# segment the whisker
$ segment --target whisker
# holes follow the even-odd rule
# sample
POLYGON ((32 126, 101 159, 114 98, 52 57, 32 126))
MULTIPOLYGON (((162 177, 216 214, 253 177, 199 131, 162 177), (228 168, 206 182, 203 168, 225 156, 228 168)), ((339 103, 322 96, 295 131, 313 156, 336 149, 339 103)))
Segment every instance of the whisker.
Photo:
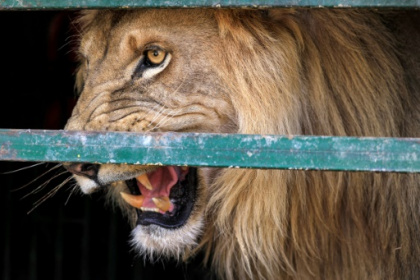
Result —
POLYGON ((58 165, 54 166, 34 179, 28 183, 27 183, 24 185, 18 188, 11 190, 13 192, 20 190, 24 188, 25 188, 33 183, 38 180, 45 175, 58 168, 62 166, 62 164, 56 164, 58 165))
POLYGON ((158 127, 159 123, 163 120, 162 119, 166 118, 167 115, 166 115, 161 119, 152 127, 149 126, 154 122, 152 121, 154 121, 161 117, 161 116, 164 115, 164 112, 169 109, 167 109, 165 108, 164 110, 160 111, 158 115, 156 115, 154 119, 149 123, 148 127, 149 127, 147 131, 145 132, 149 132, 153 130, 157 127, 158 127))
POLYGON ((44 187, 49 184, 52 180, 68 172, 66 171, 64 171, 55 175, 49 179, 33 190, 27 194, 22 197, 21 200, 24 199, 30 195, 37 193, 44 187))
MULTIPOLYGON (((80 24, 76 24, 76 21, 74 20, 70 20, 70 27, 73 28, 74 28, 74 29, 77 33, 78 34, 82 34, 82 31, 80 27, 80 24)), ((79 40, 77 41, 80 41, 80 36, 78 35, 73 35, 71 36, 75 36, 79 37, 79 40)))
POLYGON ((150 120, 148 126, 150 126, 153 122, 159 118, 159 117, 166 109, 167 108, 163 107, 157 112, 155 112, 155 116, 150 120))
POLYGON ((72 179, 72 177, 69 177, 66 179, 61 183, 57 186, 55 187, 44 196, 35 203, 34 204, 32 209, 27 212, 27 214, 29 214, 49 198, 55 195, 61 187, 62 187, 72 179))
MULTIPOLYGON (((154 118, 150 121, 148 127, 159 117, 163 114, 164 110, 160 110, 158 115, 157 113, 154 118)), ((173 94, 177 93, 179 90, 183 85, 185 81, 185 78, 184 78, 179 85, 172 93, 173 94)), ((159 126, 162 121, 162 119, 158 122, 158 123, 154 125, 155 126, 147 130, 147 132, 149 132, 159 127, 159 126)), ((163 119, 168 118, 168 116, 167 114, 165 118, 163 118, 163 119)), ((164 107, 161 108, 165 109, 164 107)))
POLYGON ((69 194, 69 195, 66 200, 64 205, 68 205, 67 204, 69 201, 71 197, 76 190, 78 190, 78 187, 76 183, 75 185, 71 187, 72 189, 69 194))
POLYGON ((171 114, 167 114, 152 128, 149 131, 156 129, 157 129, 170 121, 172 117, 173 117, 179 113, 182 112, 182 109, 179 109, 177 110, 171 114))
MULTIPOLYGON (((75 42, 72 40, 68 40, 68 41, 64 43, 61 47, 59 47, 57 51, 60 51, 68 45, 72 44, 73 43, 75 42)), ((72 50, 69 50, 71 51, 67 52, 67 54, 72 52, 72 50)))
MULTIPOLYGON (((155 115, 155 117, 158 113, 159 112, 155 112, 155 109, 159 106, 161 105, 158 103, 156 104, 151 108, 143 108, 147 110, 147 113, 149 113, 153 112, 155 115)), ((149 120, 149 124, 155 120, 155 118, 154 116, 150 122, 149 120)), ((164 108, 163 106, 162 108, 164 108)))
POLYGON ((12 174, 18 172, 28 169, 44 164, 47 164, 44 162, 38 162, 40 163, 36 163, 32 165, 28 166, 18 169, 4 172, 0 173, 2 175, 12 174))
POLYGON ((165 121, 160 123, 161 124, 157 124, 160 126, 156 128, 158 128, 161 127, 167 123, 171 118, 177 115, 182 112, 182 109, 180 109, 176 111, 171 114, 168 114, 166 119, 165 121))
MULTIPOLYGON (((172 117, 181 112, 182 112, 182 108, 175 110, 175 112, 165 114, 164 117, 159 120, 153 127, 148 130, 149 133, 150 131, 160 127, 164 124, 166 124, 172 117)), ((159 115, 163 115, 164 112, 163 112, 159 115)))
POLYGON ((171 94, 171 95, 176 94, 179 90, 184 84, 186 79, 185 78, 184 76, 183 78, 179 85, 171 94))

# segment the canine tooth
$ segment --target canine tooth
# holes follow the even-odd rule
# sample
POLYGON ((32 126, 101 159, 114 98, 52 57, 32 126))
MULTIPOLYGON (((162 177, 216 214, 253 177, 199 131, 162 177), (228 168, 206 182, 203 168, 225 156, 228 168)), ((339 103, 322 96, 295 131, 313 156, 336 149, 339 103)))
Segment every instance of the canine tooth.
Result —
POLYGON ((171 203, 169 199, 169 197, 154 197, 152 199, 154 203, 161 211, 166 212, 170 209, 171 203))
POLYGON ((182 166, 181 169, 183 171, 187 171, 188 169, 188 167, 186 166, 182 166))
POLYGON ((136 178, 139 182, 149 190, 153 190, 153 187, 148 178, 147 174, 145 172, 144 174, 140 175, 137 177, 136 178))
POLYGON ((130 205, 138 209, 140 209, 143 203, 144 197, 141 195, 134 195, 122 192, 120 192, 121 195, 124 200, 130 205))

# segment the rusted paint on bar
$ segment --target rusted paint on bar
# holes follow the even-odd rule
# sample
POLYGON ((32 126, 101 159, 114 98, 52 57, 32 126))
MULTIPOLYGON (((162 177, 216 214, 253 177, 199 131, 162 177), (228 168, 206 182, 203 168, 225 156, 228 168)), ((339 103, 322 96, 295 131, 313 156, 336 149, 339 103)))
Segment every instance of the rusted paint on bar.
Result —
POLYGON ((60 162, 64 161, 127 164, 182 165, 209 167, 264 168, 319 170, 381 171, 394 172, 420 172, 420 139, 382 138, 329 137, 321 136, 300 136, 290 137, 271 135, 204 134, 186 133, 152 133, 146 134, 122 132, 97 132, 18 130, 0 130, 0 160, 7 161, 43 161, 60 162))

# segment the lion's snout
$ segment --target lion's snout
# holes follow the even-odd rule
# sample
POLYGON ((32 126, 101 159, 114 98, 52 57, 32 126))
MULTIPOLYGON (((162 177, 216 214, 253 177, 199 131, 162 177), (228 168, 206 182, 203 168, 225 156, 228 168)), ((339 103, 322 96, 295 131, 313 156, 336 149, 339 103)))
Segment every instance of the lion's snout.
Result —
POLYGON ((77 175, 89 178, 90 179, 96 181, 97 179, 99 169, 99 165, 98 164, 84 163, 64 163, 63 166, 66 169, 71 173, 77 175))

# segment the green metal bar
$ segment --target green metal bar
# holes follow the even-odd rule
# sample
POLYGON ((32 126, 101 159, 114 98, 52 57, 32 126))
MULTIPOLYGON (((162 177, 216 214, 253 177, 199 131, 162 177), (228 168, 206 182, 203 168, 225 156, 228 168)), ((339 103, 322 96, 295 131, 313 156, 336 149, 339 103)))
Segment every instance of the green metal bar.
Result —
POLYGON ((420 8, 420 0, 117 0, 32 0, 0 0, 0 9, 28 10, 29 9, 72 9, 95 8, 136 8, 143 7, 147 8, 166 7, 177 7, 181 8, 190 7, 351 7, 358 8, 362 7, 389 8, 420 8))
POLYGON ((208 167, 263 168, 318 170, 378 171, 395 172, 420 172, 420 139, 406 138, 361 138, 347 137, 301 136, 290 137, 270 135, 205 134, 189 133, 152 133, 146 134, 122 132, 101 132, 18 130, 0 130, 0 160, 6 161, 43 161, 60 162, 64 161, 133 164, 172 165, 184 165, 208 167))

